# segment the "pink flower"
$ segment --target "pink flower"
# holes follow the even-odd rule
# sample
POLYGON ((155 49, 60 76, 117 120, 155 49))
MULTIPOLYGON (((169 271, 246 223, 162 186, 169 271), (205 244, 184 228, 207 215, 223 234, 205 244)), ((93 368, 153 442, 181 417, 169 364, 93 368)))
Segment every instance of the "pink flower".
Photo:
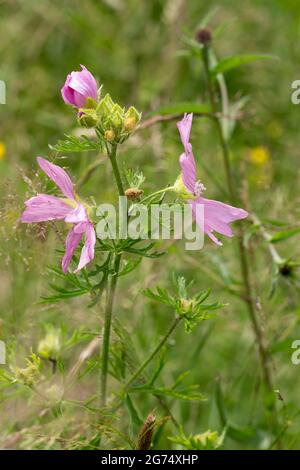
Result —
POLYGON ((87 98, 91 98, 96 101, 97 99, 97 83, 93 75, 87 70, 85 66, 81 65, 82 71, 74 71, 66 77, 66 81, 64 85, 61 90, 62 97, 65 103, 76 107, 77 108, 85 108, 87 98))
POLYGON ((79 264, 75 272, 77 272, 89 263, 94 257, 94 248, 96 240, 95 231, 92 223, 89 219, 86 209, 82 203, 77 200, 74 190, 72 182, 67 173, 60 167, 47 161, 41 157, 37 157, 38 164, 48 177, 56 183, 66 198, 61 198, 45 194, 39 194, 31 198, 25 202, 26 208, 21 217, 22 223, 31 223, 42 222, 52 220, 63 220, 67 223, 74 224, 67 237, 65 247, 66 251, 62 261, 62 268, 63 272, 67 272, 69 264, 80 241, 85 235, 85 242, 81 252, 79 264))
POLYGON ((191 143, 189 141, 193 117, 193 113, 185 114, 183 119, 177 123, 177 125, 184 148, 184 152, 180 157, 180 162, 182 173, 181 175, 184 186, 191 197, 188 201, 191 206, 194 218, 200 225, 200 220, 201 214, 199 210, 199 204, 204 205, 204 231, 217 245, 223 245, 213 233, 214 231, 219 233, 228 237, 232 237, 233 233, 230 224, 233 221, 246 218, 248 214, 245 210, 228 205, 218 201, 207 199, 202 197, 202 193, 206 189, 202 183, 197 180, 197 171, 191 143))

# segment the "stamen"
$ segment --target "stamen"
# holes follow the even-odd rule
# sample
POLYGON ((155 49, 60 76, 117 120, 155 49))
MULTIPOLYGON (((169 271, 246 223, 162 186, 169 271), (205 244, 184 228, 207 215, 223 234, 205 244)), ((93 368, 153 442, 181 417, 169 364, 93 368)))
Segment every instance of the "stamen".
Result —
POLYGON ((200 197, 202 193, 206 190, 206 188, 203 183, 202 183, 198 180, 195 184, 194 190, 194 194, 196 197, 200 197))

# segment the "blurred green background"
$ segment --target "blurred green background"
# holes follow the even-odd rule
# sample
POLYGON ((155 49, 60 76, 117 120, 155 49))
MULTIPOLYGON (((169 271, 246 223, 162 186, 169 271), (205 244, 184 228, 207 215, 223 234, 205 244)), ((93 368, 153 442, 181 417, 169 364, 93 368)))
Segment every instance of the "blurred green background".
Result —
MULTIPOLYGON (((193 37, 206 14, 213 12, 208 24, 212 31, 215 51, 219 57, 241 53, 271 53, 277 60, 251 64, 229 72, 226 76, 230 99, 249 96, 232 141, 233 164, 241 169, 249 189, 250 206, 262 220, 275 220, 294 228, 299 222, 299 127, 300 107, 291 103, 291 83, 300 77, 300 6, 297 0, 249 1, 150 0, 0 1, 0 77, 7 85, 7 104, 0 106, 0 191, 1 203, 0 251, 1 255, 0 284, 1 307, 0 338, 7 342, 9 350, 20 364, 31 348, 35 351, 48 323, 62 329, 66 338, 79 331, 79 342, 64 353, 65 369, 70 369, 85 343, 97 332, 102 321, 102 312, 97 308, 86 310, 87 299, 81 298, 49 307, 38 305, 39 297, 49 292, 47 266, 59 262, 60 255, 54 250, 62 247, 50 226, 21 227, 18 221, 24 199, 41 189, 35 157, 49 154, 48 144, 54 144, 66 133, 77 132, 73 111, 62 102, 60 90, 68 73, 84 64, 116 101, 125 106, 134 105, 142 112, 145 119, 161 107, 181 102, 205 102, 203 72, 199 60, 183 53, 187 48, 183 37, 193 37)), ((194 282, 194 289, 213 288, 213 297, 228 304, 217 318, 200 327, 189 336, 179 329, 169 345, 166 365, 160 379, 162 385, 170 384, 181 372, 190 371, 187 382, 199 384, 208 401, 199 404, 170 400, 170 407, 187 434, 198 434, 210 428, 222 432, 225 424, 233 429, 225 437, 224 448, 267 448, 273 445, 268 428, 268 408, 261 395, 260 370, 254 340, 244 304, 228 292, 227 285, 239 285, 239 268, 234 240, 226 239, 222 250, 208 241, 200 253, 185 252, 182 244, 170 244, 168 254, 161 260, 146 260, 136 272, 121 280, 118 289, 115 315, 127 328, 141 358, 145 357, 169 325, 172 312, 147 300, 139 293, 140 289, 160 283, 170 287, 173 272, 181 273, 194 282)), ((278 403, 283 424, 285 448, 300 448, 299 407, 300 368, 291 363, 291 343, 300 337, 298 280, 281 279, 273 297, 269 298, 273 267, 264 244, 256 243, 253 249, 254 280, 258 287, 263 314, 261 320, 267 334, 274 364, 274 383, 285 401, 278 403)), ((91 432, 88 412, 78 407, 53 420, 29 392, 2 388, 1 393, 1 445, 5 447, 69 448, 91 432)), ((136 134, 121 151, 120 161, 129 167, 142 169, 147 179, 144 190, 154 190, 174 181, 179 171, 178 160, 181 150, 175 122, 156 125, 136 134)), ((196 119, 193 130, 192 141, 209 197, 222 200, 222 195, 201 166, 201 160, 211 169, 221 185, 226 183, 216 136, 208 119, 196 119)), ((104 163, 80 189, 81 196, 94 196, 98 202, 114 201, 115 189, 110 168, 104 163)), ((78 380, 70 393, 70 400, 84 401, 96 392, 97 373, 92 368, 78 380)), ((75 179, 97 157, 90 153, 85 155, 72 154, 62 161, 75 179)), ((299 259, 299 242, 296 236, 277 246, 282 257, 299 259)), ((153 397, 136 396, 136 405, 143 419, 157 404, 153 397)), ((177 433, 168 422, 156 438, 156 448, 170 448, 168 437, 177 433)), ((130 419, 124 410, 113 425, 125 433, 130 419)), ((116 446, 127 446, 121 439, 114 437, 116 446)), ((110 391, 118 386, 111 379, 110 391)), ((269 230, 278 229, 278 223, 269 230)))

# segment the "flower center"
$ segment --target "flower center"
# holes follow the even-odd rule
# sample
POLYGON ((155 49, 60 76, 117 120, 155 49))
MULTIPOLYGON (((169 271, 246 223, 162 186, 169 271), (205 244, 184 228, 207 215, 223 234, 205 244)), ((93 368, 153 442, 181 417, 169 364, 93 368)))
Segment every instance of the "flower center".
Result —
POLYGON ((202 193, 206 190, 206 188, 203 183, 202 184, 199 180, 195 183, 194 190, 194 194, 196 197, 200 197, 202 193))

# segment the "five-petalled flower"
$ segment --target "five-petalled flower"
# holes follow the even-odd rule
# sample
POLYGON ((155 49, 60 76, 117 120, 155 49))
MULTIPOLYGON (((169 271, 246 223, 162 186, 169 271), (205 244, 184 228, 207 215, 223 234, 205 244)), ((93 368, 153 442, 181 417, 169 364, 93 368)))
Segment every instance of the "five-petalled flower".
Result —
POLYGON ((194 219, 201 226, 203 225, 204 232, 218 245, 223 245, 216 237, 213 232, 217 232, 228 237, 232 237, 233 233, 230 224, 233 221, 246 218, 248 214, 245 210, 231 206, 221 202, 202 197, 202 193, 206 189, 202 183, 197 179, 197 173, 196 164, 190 141, 190 135, 193 117, 193 113, 185 114, 182 120, 177 123, 178 128, 184 149, 184 153, 180 157, 181 174, 179 183, 183 183, 185 196, 191 206, 194 219), (204 205, 204 221, 200 220, 202 212, 199 209, 200 205, 204 205))
POLYGON ((67 223, 73 224, 73 226, 68 234, 65 245, 65 254, 62 260, 62 270, 66 273, 71 260, 80 241, 85 237, 85 241, 82 250, 78 266, 75 272, 77 272, 87 265, 94 257, 94 248, 96 240, 95 230, 91 221, 90 221, 86 207, 79 201, 75 193, 73 184, 67 173, 60 167, 48 161, 41 157, 37 157, 38 164, 50 179, 59 187, 65 198, 61 198, 46 194, 38 194, 25 202, 26 208, 22 214, 21 219, 22 223, 34 223, 55 220, 63 220, 67 223))

